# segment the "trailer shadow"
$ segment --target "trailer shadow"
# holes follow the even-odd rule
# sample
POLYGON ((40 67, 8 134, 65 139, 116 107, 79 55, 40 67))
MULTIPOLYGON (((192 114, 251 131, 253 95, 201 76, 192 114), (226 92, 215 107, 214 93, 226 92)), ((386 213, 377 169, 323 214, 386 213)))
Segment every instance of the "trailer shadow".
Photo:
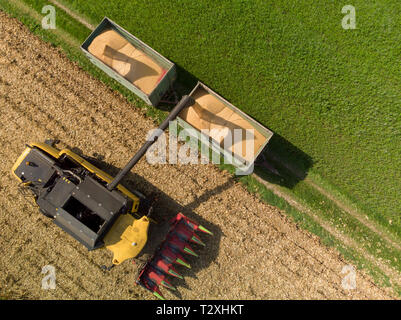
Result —
MULTIPOLYGON (((233 178, 212 190, 209 190, 186 206, 181 205, 157 187, 135 172, 129 172, 123 181, 123 185, 132 191, 137 190, 149 198, 155 196, 157 197, 151 217, 157 223, 151 223, 148 234, 149 238, 142 252, 136 262, 145 262, 154 252, 164 239, 168 231, 169 222, 176 214, 180 212, 212 232, 213 236, 201 232, 197 232, 198 235, 206 245, 205 247, 193 243, 189 244, 200 257, 195 257, 185 254, 185 258, 191 266, 191 270, 184 267, 177 267, 184 277, 197 278, 196 273, 201 270, 208 267, 218 256, 221 238, 223 233, 220 227, 206 220, 196 213, 196 209, 205 201, 211 197, 229 188, 234 184, 233 178)), ((120 169, 105 162, 102 155, 96 154, 92 157, 84 156, 79 149, 73 147, 72 151, 80 155, 97 167, 111 175, 114 176, 120 171, 120 169)), ((181 279, 169 277, 170 282, 175 286, 190 289, 190 287, 181 279)), ((179 297, 178 291, 175 295, 179 297)))
POLYGON ((278 134, 274 134, 264 150, 261 153, 255 162, 254 174, 255 174, 264 180, 277 185, 283 186, 292 190, 298 183, 306 178, 310 169, 313 165, 313 159, 307 154, 288 141, 278 134))
MULTIPOLYGON (((283 137, 276 133, 274 133, 271 139, 265 148, 261 153, 255 163, 254 173, 265 181, 292 189, 301 181, 305 179, 309 170, 313 165, 313 159, 308 155, 283 137)), ((181 96, 190 93, 200 79, 176 63, 177 77, 179 80, 174 83, 175 91, 181 96)), ((161 104, 156 107, 165 111, 171 111, 173 106, 165 104, 161 104)), ((220 94, 217 90, 216 93, 220 94)))

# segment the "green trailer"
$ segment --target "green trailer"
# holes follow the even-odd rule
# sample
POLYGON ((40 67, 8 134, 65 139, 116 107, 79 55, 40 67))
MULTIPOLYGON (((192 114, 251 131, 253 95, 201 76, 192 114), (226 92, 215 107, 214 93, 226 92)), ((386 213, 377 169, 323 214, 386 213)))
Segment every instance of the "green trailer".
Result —
POLYGON ((132 91, 149 105, 156 106, 165 94, 171 87, 177 76, 175 65, 149 46, 131 34, 111 20, 105 17, 102 21, 83 43, 81 49, 91 62, 102 70, 111 77, 132 91))
POLYGON ((178 126, 184 129, 199 142, 219 155, 223 155, 225 162, 232 164, 244 173, 248 172, 256 159, 266 146, 273 135, 272 131, 265 127, 233 105, 204 84, 199 81, 189 95, 193 99, 194 103, 182 111, 177 118, 178 126), (252 140, 251 150, 247 154, 247 141, 252 140), (239 133, 237 141, 234 138, 236 129, 239 133), (247 136, 246 130, 252 130, 251 137, 247 136), (232 136, 226 142, 226 137, 230 135, 232 136), (215 133, 212 129, 216 129, 215 133))

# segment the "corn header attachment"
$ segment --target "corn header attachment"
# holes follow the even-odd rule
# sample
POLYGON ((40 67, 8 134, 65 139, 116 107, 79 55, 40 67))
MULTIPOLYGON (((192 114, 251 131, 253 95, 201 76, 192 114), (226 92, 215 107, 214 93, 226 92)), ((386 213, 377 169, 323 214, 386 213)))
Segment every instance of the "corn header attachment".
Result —
POLYGON ((140 271, 136 283, 150 291, 160 299, 165 299, 160 290, 160 286, 167 288, 174 291, 177 289, 167 280, 168 275, 178 278, 183 279, 182 275, 178 273, 174 265, 179 265, 191 268, 189 264, 183 257, 181 253, 185 253, 194 256, 198 256, 189 244, 192 243, 205 246, 204 244, 196 233, 197 230, 212 235, 210 231, 186 217, 182 213, 178 213, 171 221, 169 231, 165 239, 158 248, 155 253, 146 263, 140 271))

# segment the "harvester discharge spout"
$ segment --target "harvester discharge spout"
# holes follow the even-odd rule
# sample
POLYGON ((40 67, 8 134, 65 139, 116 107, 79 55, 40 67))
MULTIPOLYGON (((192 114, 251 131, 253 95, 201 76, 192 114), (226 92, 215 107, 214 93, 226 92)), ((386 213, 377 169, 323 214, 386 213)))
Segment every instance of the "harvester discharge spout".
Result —
POLYGON ((111 191, 117 186, 124 177, 136 164, 145 154, 147 151, 157 140, 168 126, 170 121, 173 121, 177 116, 187 105, 189 100, 193 100, 188 95, 184 95, 180 101, 174 108, 167 117, 158 128, 155 132, 143 145, 140 149, 128 163, 107 186, 107 189, 111 191))

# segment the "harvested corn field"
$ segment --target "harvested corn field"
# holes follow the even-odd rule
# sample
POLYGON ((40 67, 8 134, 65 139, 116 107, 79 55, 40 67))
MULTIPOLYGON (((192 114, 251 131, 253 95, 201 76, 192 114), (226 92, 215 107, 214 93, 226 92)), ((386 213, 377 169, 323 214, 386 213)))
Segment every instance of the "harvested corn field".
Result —
MULTIPOLYGON (((1 166, 0 189, 2 193, 0 221, 0 295, 13 298, 44 299, 148 299, 152 295, 135 285, 137 266, 127 261, 109 272, 102 271, 99 266, 111 262, 111 254, 102 249, 89 252, 81 245, 40 214, 32 201, 19 191, 18 184, 9 171, 28 141, 43 141, 49 137, 61 139, 61 147, 75 148, 94 158, 112 174, 124 165, 145 139, 147 131, 156 125, 119 95, 81 70, 56 49, 31 34, 21 23, 0 11, 0 104, 2 121, 0 158, 1 166), (47 265, 55 266, 57 278, 55 290, 41 290, 42 268, 47 265)), ((366 274, 357 272, 357 289, 343 290, 341 283, 344 276, 341 272, 347 263, 333 250, 322 245, 316 237, 298 228, 277 209, 264 203, 249 193, 227 173, 222 172, 212 165, 151 165, 142 159, 124 183, 129 187, 140 190, 147 194, 157 191, 161 196, 155 211, 160 222, 180 211, 199 222, 214 233, 214 237, 203 237, 206 247, 196 247, 199 258, 188 258, 194 268, 184 272, 185 281, 179 280, 172 282, 181 292, 176 296, 166 292, 166 298, 203 299, 270 299, 274 298, 297 299, 373 299, 392 298, 389 294, 374 284, 366 274)), ((149 244, 159 236, 151 230, 149 244)))

